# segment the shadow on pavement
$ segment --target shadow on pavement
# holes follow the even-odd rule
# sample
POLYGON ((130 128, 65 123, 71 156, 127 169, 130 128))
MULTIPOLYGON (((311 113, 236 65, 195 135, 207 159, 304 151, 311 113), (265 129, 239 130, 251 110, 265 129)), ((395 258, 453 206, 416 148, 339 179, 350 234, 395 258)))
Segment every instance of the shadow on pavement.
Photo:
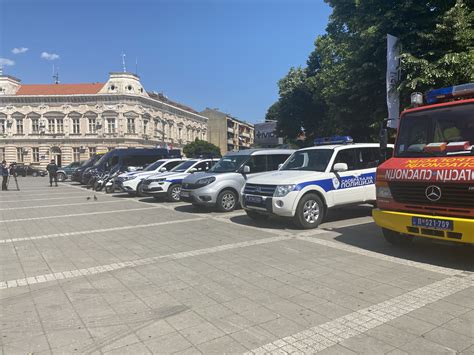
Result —
MULTIPOLYGON (((244 215, 230 218, 231 221, 238 224, 273 229, 280 229, 292 231, 304 231, 297 228, 292 222, 290 218, 272 216, 266 220, 257 221, 250 219, 248 216, 244 215)), ((371 215, 372 206, 355 206, 333 209, 329 210, 323 224, 322 225, 323 229, 326 224, 334 222, 339 222, 356 218, 366 217, 370 217, 371 215)))
POLYGON ((178 212, 186 213, 201 214, 209 214, 216 211, 213 210, 213 209, 202 206, 194 206, 191 204, 187 204, 185 205, 181 205, 174 207, 174 210, 178 212))
POLYGON ((334 232, 341 233, 334 240, 366 250, 407 260, 415 261, 427 264, 457 269, 467 271, 474 271, 474 259, 473 257, 474 247, 468 245, 464 245, 444 242, 422 238, 416 238, 412 244, 407 246, 393 246, 384 239, 381 229, 374 224, 367 224, 362 225, 331 229, 334 232))
MULTIPOLYGON (((407 260, 415 261, 427 264, 457 269, 467 271, 474 271, 473 246, 450 243, 444 243, 440 241, 429 240, 422 238, 415 238, 414 242, 409 246, 401 247, 394 246, 388 243, 383 237, 381 229, 372 222, 358 225, 343 227, 339 227, 335 226, 327 229, 340 234, 333 240, 359 248, 370 251, 407 260)), ((272 217, 266 220, 258 221, 253 220, 245 215, 230 217, 231 221, 237 224, 277 230, 285 230, 291 232, 300 232, 304 231, 295 227, 289 219, 278 217, 272 217)), ((334 209, 329 212, 323 226, 333 222, 350 221, 350 219, 371 216, 372 206, 367 206, 363 206, 347 207, 338 209, 334 209)))
POLYGON ((116 192, 108 194, 110 196, 116 198, 132 198, 136 196, 132 196, 127 193, 119 193, 116 192))
POLYGON ((165 199, 156 199, 153 197, 138 197, 138 201, 152 204, 150 203, 161 203, 165 202, 165 199))
POLYGON ((330 209, 327 214, 323 224, 326 224, 332 222, 337 222, 353 218, 370 217, 372 213, 373 206, 369 205, 362 205, 358 206, 351 206, 338 208, 330 209))

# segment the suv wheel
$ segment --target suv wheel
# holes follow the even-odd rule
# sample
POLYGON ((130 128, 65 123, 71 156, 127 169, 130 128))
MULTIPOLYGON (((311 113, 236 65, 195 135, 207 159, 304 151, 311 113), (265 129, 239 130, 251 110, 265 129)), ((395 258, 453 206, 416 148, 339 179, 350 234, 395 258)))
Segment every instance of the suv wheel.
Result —
POLYGON ((172 202, 176 202, 180 201, 180 197, 181 185, 179 184, 172 184, 168 189, 167 195, 168 201, 172 202))
POLYGON ((137 187, 136 194, 133 194, 138 197, 142 197, 145 196, 143 192, 143 182, 140 182, 137 187))
POLYGON ((238 199, 236 193, 231 190, 224 190, 218 195, 217 200, 217 210, 221 212, 228 212, 233 211, 236 207, 238 199))
POLYGON ((266 220, 270 217, 267 215, 256 211, 246 210, 245 211, 248 217, 254 220, 258 220, 263 221, 261 220, 266 220))
MULTIPOLYGON (((58 173, 57 176, 57 180, 60 182, 62 182, 66 180, 66 177, 64 173, 58 173)), ((35 176, 34 174, 33 176, 35 176)))
POLYGON ((322 221, 324 216, 325 211, 325 207, 321 199, 318 195, 309 193, 301 198, 298 204, 295 215, 293 221, 297 227, 304 229, 309 229, 318 227, 322 221))
POLYGON ((400 246, 406 246, 412 243, 413 241, 413 236, 406 235, 390 230, 383 228, 382 230, 384 237, 390 244, 400 246))

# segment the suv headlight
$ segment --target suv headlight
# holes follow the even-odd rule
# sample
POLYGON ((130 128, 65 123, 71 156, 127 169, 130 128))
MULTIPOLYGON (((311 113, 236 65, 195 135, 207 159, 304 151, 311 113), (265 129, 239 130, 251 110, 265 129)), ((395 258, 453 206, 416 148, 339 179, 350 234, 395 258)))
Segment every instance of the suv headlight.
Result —
POLYGON ((196 184, 200 186, 205 186, 210 184, 214 182, 217 179, 214 177, 206 177, 208 178, 203 178, 196 181, 196 184))
POLYGON ((283 197, 287 195, 290 192, 294 190, 295 186, 296 185, 292 184, 290 185, 278 185, 275 190, 274 195, 274 197, 283 197))
POLYGON ((164 177, 163 179, 147 179, 147 181, 152 182, 161 182, 165 181, 164 177))
POLYGON ((392 199, 392 195, 389 187, 387 186, 376 186, 376 196, 377 198, 388 199, 392 199))

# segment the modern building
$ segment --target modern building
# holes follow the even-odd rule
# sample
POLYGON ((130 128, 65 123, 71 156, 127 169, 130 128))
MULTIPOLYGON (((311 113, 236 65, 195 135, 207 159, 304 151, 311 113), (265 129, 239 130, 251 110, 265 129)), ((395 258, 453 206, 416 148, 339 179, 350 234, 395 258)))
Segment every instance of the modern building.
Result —
POLYGON ((251 124, 237 119, 216 109, 207 108, 200 113, 208 119, 208 141, 220 148, 222 155, 230 151, 235 151, 250 148, 254 142, 254 126, 251 124))
POLYGON ((207 140, 208 133, 207 118, 190 108, 172 101, 162 95, 145 91, 138 76, 130 73, 111 73, 106 83, 22 85, 19 79, 6 75, 0 75, 0 160, 43 166, 54 158, 58 164, 65 165, 73 161, 85 160, 94 153, 119 148, 137 147, 141 148, 163 146, 179 148, 197 138, 207 140))

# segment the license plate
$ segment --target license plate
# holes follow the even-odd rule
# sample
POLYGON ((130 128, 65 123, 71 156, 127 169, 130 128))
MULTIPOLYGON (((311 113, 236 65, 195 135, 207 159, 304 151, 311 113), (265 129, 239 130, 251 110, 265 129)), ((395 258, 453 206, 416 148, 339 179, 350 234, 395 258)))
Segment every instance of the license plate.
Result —
POLYGON ((180 194, 180 196, 185 197, 189 197, 190 195, 191 194, 187 191, 181 191, 180 194))
POLYGON ((432 229, 443 230, 447 230, 451 231, 455 228, 454 227, 453 221, 429 218, 416 217, 412 217, 412 226, 429 228, 432 229))
POLYGON ((248 195, 246 197, 246 202, 257 204, 261 204, 262 202, 262 197, 258 196, 248 195))

